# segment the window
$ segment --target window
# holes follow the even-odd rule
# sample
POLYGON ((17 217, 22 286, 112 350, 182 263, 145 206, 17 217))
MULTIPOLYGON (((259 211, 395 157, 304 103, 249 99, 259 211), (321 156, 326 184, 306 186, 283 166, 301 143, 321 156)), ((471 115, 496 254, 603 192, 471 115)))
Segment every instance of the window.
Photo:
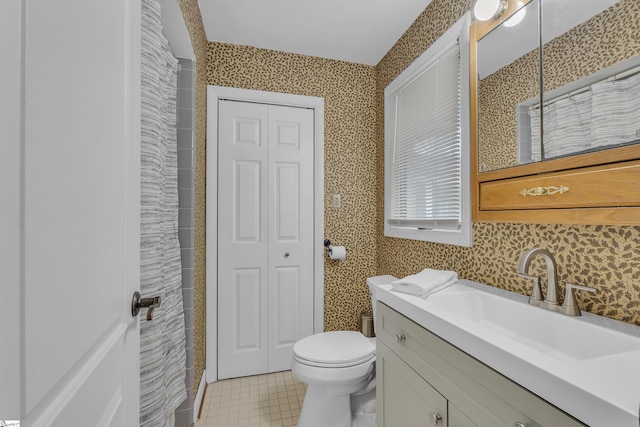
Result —
POLYGON ((469 16, 461 19, 417 59, 385 89, 385 235, 390 236, 466 246, 472 246, 469 151, 469 63, 468 40, 469 16))

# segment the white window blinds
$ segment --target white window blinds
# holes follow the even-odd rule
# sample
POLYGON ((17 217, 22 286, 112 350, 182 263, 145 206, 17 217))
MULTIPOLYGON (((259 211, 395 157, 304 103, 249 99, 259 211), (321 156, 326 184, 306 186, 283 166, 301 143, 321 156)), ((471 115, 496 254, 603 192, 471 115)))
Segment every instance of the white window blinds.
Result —
POLYGON ((420 74, 393 94, 391 98, 392 118, 387 124, 390 128, 387 134, 391 140, 386 142, 386 155, 389 160, 387 173, 389 174, 387 222, 391 226, 432 229, 457 230, 461 223, 461 86, 460 44, 457 42, 448 48, 420 74))

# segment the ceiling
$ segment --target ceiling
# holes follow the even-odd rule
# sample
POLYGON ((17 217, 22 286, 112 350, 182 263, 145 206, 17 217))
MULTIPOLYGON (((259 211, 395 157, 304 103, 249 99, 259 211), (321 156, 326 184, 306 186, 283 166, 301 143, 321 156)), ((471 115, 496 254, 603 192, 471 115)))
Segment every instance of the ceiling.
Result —
POLYGON ((243 45, 371 65, 377 64, 432 0, 198 0, 208 40, 233 44, 243 45))

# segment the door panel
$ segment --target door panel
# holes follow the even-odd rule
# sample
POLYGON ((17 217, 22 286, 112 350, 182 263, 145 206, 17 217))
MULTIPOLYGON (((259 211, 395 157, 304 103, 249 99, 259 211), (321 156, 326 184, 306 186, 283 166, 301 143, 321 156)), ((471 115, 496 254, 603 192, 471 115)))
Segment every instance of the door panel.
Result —
POLYGON ((21 380, 20 369, 22 357, 20 346, 22 332, 19 328, 21 313, 21 269, 20 265, 21 255, 19 250, 21 243, 21 208, 20 204, 22 167, 20 159, 21 142, 21 109, 16 107, 22 103, 21 81, 23 73, 22 64, 22 37, 21 0, 5 0, 0 2, 0 50, 3 54, 3 63, 12 65, 3 67, 0 73, 0 129, 2 133, 2 142, 0 142, 0 180, 3 184, 0 188, 0 198, 2 205, 0 209, 0 284, 1 291, 0 304, 0 341, 2 348, 2 357, 0 357, 0 376, 2 383, 0 387, 0 413, 4 419, 13 420, 20 418, 20 394, 21 380))
POLYGON ((219 379, 291 369, 292 345, 303 337, 313 333, 313 162, 314 142, 313 111, 309 109, 230 101, 219 101, 219 186, 218 191, 219 291, 219 379), (251 271, 251 281, 245 277, 242 286, 231 285, 238 271, 251 271))
POLYGON ((269 207, 269 275, 270 283, 282 285, 282 271, 297 271, 289 276, 286 286, 279 286, 269 293, 269 306, 277 309, 269 310, 269 372, 291 369, 292 349, 296 341, 313 333, 313 228, 314 220, 313 183, 314 122, 312 109, 275 106, 269 108, 269 174, 270 184, 269 207), (297 330, 291 330, 292 323, 297 330), (282 320, 289 319, 289 324, 282 320))
POLYGON ((77 389, 69 395, 69 402, 64 402, 64 394, 51 402, 51 407, 43 413, 37 425, 46 424, 50 419, 54 419, 57 426, 73 426, 78 425, 78 419, 82 418, 82 425, 108 426, 113 427, 128 425, 126 421, 126 408, 129 398, 121 377, 113 374, 122 370, 122 361, 126 359, 126 348, 120 337, 124 330, 114 330, 105 340, 108 344, 103 346, 96 352, 96 356, 89 361, 88 366, 95 365, 83 380, 77 389))
POLYGON ((260 118, 238 117, 233 117, 235 129, 233 137, 233 146, 241 146, 257 148, 261 148, 263 135, 261 131, 263 127, 263 120, 260 118))
POLYGON ((280 348, 294 344, 299 336, 299 317, 300 317, 298 300, 300 299, 299 292, 300 273, 299 268, 295 267, 279 267, 275 269, 275 280, 272 284, 275 293, 274 298, 275 304, 273 308, 275 316, 274 338, 271 344, 274 348, 280 348))
POLYGON ((274 213, 276 217, 274 237, 277 242, 292 241, 299 241, 300 229, 300 181, 299 164, 275 163, 276 172, 274 193, 274 213))
MULTIPOLYGON (((300 149, 301 140, 300 129, 301 122, 291 122, 275 118, 271 121, 274 127, 274 138, 273 136, 274 147, 280 149, 292 149, 296 150, 300 149)), ((284 111, 284 115, 288 113, 288 111, 284 111)), ((281 115, 283 110, 279 110, 280 113, 281 115)), ((282 118, 282 115, 278 116, 282 118)))
POLYGON ((234 293, 235 315, 234 323, 237 325, 234 343, 234 348, 235 352, 242 351, 260 350, 262 346, 261 339, 261 308, 260 306, 262 285, 260 279, 261 274, 260 269, 235 269, 234 293))
POLYGON ((256 162, 234 161, 235 174, 233 184, 235 206, 234 224, 235 236, 234 243, 247 242, 260 243, 261 225, 261 190, 260 186, 261 182, 261 166, 260 162, 256 162))
POLYGON ((218 292, 219 304, 219 379, 264 373, 267 368, 267 349, 266 345, 267 279, 267 200, 265 196, 268 186, 267 170, 268 148, 267 141, 268 109, 266 105, 241 103, 230 101, 220 101, 219 118, 219 225, 218 230, 219 248, 218 292))
POLYGON ((131 315, 131 297, 139 285, 140 167, 140 1, 117 0, 105 2, 67 1, 64 6, 43 0, 22 1, 23 42, 22 50, 24 71, 22 155, 11 160, 21 167, 22 223, 21 250, 21 316, 22 352, 22 390, 13 390, 21 397, 22 426, 117 425, 137 425, 139 414, 139 321, 131 315), (81 64, 77 65, 79 51, 83 54, 81 64))
POLYGON ((420 426, 427 425, 430 414, 438 414, 442 419, 439 424, 443 426, 449 425, 447 417, 447 400, 441 395, 385 345, 378 340, 376 351, 377 361, 377 373, 378 385, 377 389, 378 411, 378 425, 382 427, 412 426, 420 426))

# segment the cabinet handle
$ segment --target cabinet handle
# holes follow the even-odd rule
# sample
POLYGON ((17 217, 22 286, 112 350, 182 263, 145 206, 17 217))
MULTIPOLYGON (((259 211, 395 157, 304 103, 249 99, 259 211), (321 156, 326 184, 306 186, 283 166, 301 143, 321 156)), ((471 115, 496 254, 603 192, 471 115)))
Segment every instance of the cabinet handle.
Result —
POLYGON ((523 196, 540 196, 547 195, 562 194, 569 190, 569 188, 562 185, 558 187, 554 186, 542 187, 537 187, 529 189, 524 189, 519 193, 523 196))
POLYGON ((429 418, 431 423, 433 426, 437 426, 441 421, 442 423, 442 417, 438 414, 434 412, 433 412, 429 414, 429 418))
POLYGON ((403 343, 406 339, 405 335, 403 334, 396 334, 396 342, 399 343, 403 343))
POLYGON ((514 427, 531 427, 528 424, 519 422, 515 422, 514 425, 514 427))

